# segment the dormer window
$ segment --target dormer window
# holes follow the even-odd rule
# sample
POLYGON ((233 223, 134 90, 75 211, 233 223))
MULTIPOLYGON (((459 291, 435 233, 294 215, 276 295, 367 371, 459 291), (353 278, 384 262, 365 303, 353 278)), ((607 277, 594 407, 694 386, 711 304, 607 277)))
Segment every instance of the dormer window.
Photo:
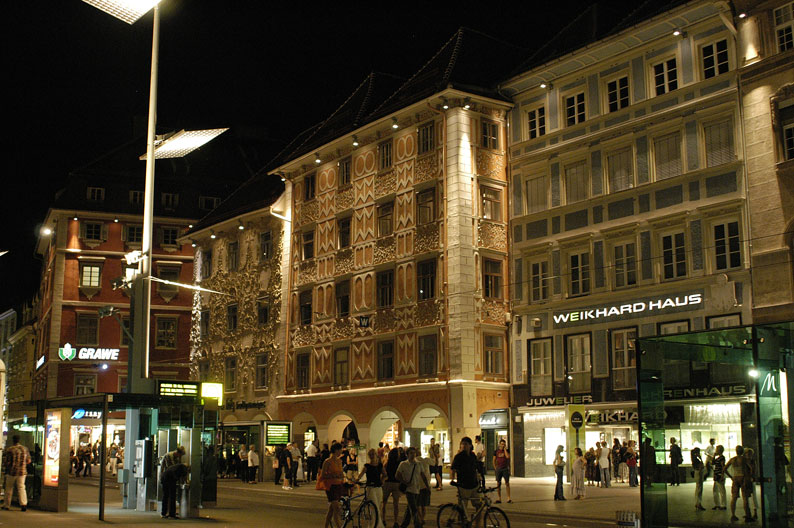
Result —
POLYGON ((178 206, 179 200, 179 194, 175 193, 165 193, 165 192, 161 194, 161 198, 162 206, 166 209, 174 209, 178 206))
POLYGON ((105 195, 105 189, 101 187, 87 187, 87 199, 90 201, 99 202, 104 201, 105 195))

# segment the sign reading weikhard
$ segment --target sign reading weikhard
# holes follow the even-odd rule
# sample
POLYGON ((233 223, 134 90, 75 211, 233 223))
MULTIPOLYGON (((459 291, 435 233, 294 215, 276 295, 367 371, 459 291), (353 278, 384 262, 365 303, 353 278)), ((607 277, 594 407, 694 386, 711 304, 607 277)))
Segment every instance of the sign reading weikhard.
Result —
POLYGON ((632 302, 620 304, 611 304, 574 310, 558 311, 553 314, 554 328, 561 328, 635 318, 646 316, 666 314, 696 309, 702 307, 704 299, 703 289, 692 293, 667 296, 648 297, 632 302))

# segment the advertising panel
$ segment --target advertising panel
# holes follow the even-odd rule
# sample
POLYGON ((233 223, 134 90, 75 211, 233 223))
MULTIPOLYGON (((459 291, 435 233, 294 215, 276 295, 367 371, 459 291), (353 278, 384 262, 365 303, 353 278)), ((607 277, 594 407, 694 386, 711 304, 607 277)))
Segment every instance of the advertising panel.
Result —
POLYGON ((266 438, 265 445, 271 446, 274 445, 288 444, 291 440, 291 423, 266 423, 266 438))
POLYGON ((43 485, 51 487, 58 487, 59 483, 60 456, 61 436, 61 410, 46 411, 45 449, 43 485))
POLYGON ((579 447, 585 452, 585 419, 586 413, 584 405, 568 405, 566 409, 568 445, 567 449, 569 461, 572 461, 574 456, 574 448, 579 447))

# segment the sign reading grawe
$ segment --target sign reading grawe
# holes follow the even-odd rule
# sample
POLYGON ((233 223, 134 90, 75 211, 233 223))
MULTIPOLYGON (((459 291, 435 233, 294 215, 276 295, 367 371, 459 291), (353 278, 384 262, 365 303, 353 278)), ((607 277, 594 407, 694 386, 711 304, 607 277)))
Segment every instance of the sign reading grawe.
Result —
POLYGON ((640 299, 636 301, 620 304, 612 304, 573 310, 560 311, 553 314, 554 328, 560 328, 634 318, 652 315, 658 315, 696 309, 702 306, 704 299, 703 290, 692 293, 653 297, 640 299))
POLYGON ((67 343, 59 349, 58 355, 62 361, 83 360, 119 361, 119 348, 99 348, 83 347, 78 349, 67 343))

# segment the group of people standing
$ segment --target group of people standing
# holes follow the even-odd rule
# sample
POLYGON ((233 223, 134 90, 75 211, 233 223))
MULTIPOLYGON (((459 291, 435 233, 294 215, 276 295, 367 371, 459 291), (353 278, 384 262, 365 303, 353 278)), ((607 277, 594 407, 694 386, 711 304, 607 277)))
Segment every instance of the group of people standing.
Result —
MULTIPOLYGON (((85 477, 92 476, 92 469, 93 465, 100 465, 101 461, 100 448, 100 443, 98 439, 94 444, 84 444, 78 447, 77 452, 73 447, 70 451, 70 474, 74 471, 75 477, 85 477)), ((123 446, 113 442, 109 448, 105 462, 106 471, 115 476, 123 459, 124 450, 123 446)))
POLYGON ((232 446, 227 446, 226 451, 220 449, 217 456, 217 474, 218 478, 238 478, 245 483, 254 484, 258 481, 258 476, 260 461, 259 453, 255 444, 248 445, 240 444, 236 452, 232 446))
MULTIPOLYGON (((631 488, 638 486, 638 455, 635 442, 631 440, 621 441, 616 437, 611 448, 606 441, 598 442, 585 453, 579 447, 575 448, 571 461, 571 492, 576 500, 585 499, 586 486, 595 486, 608 488, 612 485, 613 475, 616 482, 627 482, 631 488)), ((561 444, 557 448, 553 464, 557 480, 555 489, 554 500, 566 500, 563 491, 563 480, 566 462, 562 453, 566 450, 561 444)))

